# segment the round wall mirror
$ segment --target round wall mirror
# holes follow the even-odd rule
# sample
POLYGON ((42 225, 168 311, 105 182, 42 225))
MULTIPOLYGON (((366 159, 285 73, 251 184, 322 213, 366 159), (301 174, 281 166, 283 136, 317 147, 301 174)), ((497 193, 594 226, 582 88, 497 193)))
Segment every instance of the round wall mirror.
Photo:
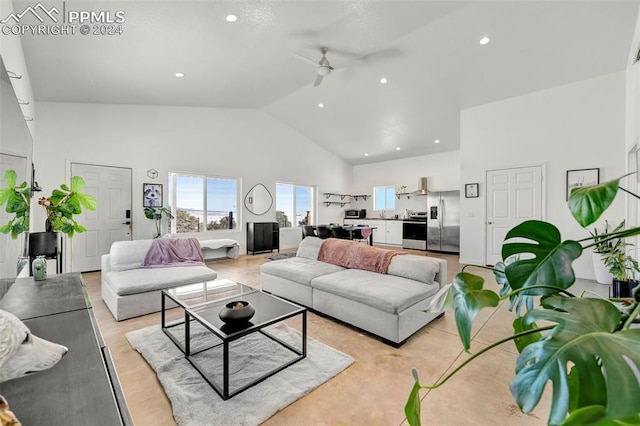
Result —
POLYGON ((262 215, 268 212, 273 203, 273 199, 267 188, 262 184, 256 184, 246 195, 244 201, 247 210, 256 215, 262 215))

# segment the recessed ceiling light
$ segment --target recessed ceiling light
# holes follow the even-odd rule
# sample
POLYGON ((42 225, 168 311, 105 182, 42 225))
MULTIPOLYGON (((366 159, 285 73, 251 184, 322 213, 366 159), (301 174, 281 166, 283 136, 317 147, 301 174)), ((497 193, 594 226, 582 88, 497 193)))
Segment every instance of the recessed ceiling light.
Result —
POLYGON ((398 151, 402 149, 400 147, 396 147, 397 152, 398 151))
POLYGON ((225 19, 227 22, 235 22, 239 19, 238 18, 237 16, 233 14, 230 14, 226 16, 225 19))
POLYGON ((181 72, 177 72, 176 74, 175 72, 175 77, 180 78, 181 78, 185 76, 185 74, 181 72))
POLYGON ((381 85, 382 84, 386 84, 387 83, 387 79, 384 77, 383 76, 380 80, 381 85))
POLYGON ((323 103, 319 103, 318 106, 320 108, 324 108, 325 105, 323 103))
POLYGON ((369 154, 367 153, 365 153, 364 156, 369 156, 369 154))
POLYGON ((486 37, 482 37, 479 42, 481 45, 485 45, 489 43, 490 39, 489 38, 485 36, 486 37))
POLYGON ((438 144, 441 142, 439 141, 441 140, 437 139, 433 141, 435 142, 434 143, 438 144))

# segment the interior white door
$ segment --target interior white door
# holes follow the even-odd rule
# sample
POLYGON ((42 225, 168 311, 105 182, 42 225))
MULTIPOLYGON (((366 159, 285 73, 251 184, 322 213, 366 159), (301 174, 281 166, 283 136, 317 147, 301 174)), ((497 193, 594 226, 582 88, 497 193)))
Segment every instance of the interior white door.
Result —
MULTIPOLYGON (((0 277, 5 278, 14 278, 16 274, 17 261, 21 254, 24 242, 23 235, 18 236, 17 240, 12 239, 10 234, 4 234, 0 233, 0 245, 3 249, 0 252, 0 277)), ((5 154, 0 154, 0 187, 5 188, 4 175, 6 171, 11 169, 16 171, 17 175, 17 183, 19 184, 25 181, 30 183, 30 179, 27 179, 28 171, 28 161, 27 157, 5 154)), ((0 224, 7 224, 10 214, 5 212, 6 203, 0 210, 0 224)))
POLYGON ((71 163, 71 176, 81 176, 85 182, 85 192, 97 199, 99 207, 93 211, 84 210, 78 218, 79 223, 86 228, 86 232, 78 234, 68 240, 71 247, 71 271, 78 272, 94 271, 100 269, 101 256, 109 252, 112 243, 116 241, 131 240, 132 236, 132 170, 127 168, 71 163))
POLYGON ((486 201, 487 216, 486 231, 486 265, 493 265, 502 260, 501 247, 507 233, 510 229, 524 221, 532 219, 542 220, 542 202, 543 198, 542 189, 542 167, 538 166, 528 167, 486 171, 486 188, 487 192, 486 201))

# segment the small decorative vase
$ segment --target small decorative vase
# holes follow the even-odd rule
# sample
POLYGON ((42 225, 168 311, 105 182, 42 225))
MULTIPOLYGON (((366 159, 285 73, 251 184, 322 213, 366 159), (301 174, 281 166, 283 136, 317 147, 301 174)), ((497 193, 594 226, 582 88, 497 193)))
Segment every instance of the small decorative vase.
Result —
POLYGON ((46 279, 46 260, 45 256, 37 256, 32 263, 32 271, 35 281, 40 281, 46 279))
POLYGON ((29 275, 29 270, 28 266, 29 262, 29 257, 23 256, 22 256, 18 259, 17 264, 16 276, 17 278, 28 277, 29 275))

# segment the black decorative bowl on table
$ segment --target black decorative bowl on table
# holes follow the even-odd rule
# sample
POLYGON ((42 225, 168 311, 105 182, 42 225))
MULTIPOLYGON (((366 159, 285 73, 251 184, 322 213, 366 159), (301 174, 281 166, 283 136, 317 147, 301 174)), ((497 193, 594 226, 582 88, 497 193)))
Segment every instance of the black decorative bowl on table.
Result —
POLYGON ((255 314, 255 309, 248 301, 233 301, 226 304, 225 307, 220 310, 219 317, 222 321, 229 325, 236 325, 248 322, 255 314))

